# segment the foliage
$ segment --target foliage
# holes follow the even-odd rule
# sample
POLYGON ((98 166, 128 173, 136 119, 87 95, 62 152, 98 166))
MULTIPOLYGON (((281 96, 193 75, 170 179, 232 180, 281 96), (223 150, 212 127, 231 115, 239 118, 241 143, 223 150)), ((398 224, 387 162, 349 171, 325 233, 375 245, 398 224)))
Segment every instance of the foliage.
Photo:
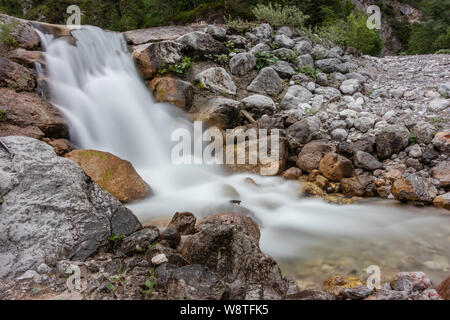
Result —
POLYGON ((215 55, 217 63, 221 64, 222 65, 226 65, 228 63, 229 59, 228 55, 225 54, 215 55))
POLYGON ((113 233, 109 237, 108 235, 108 240, 112 242, 114 245, 115 246, 123 239, 124 235, 122 234, 117 235, 113 233))
POLYGON ((145 288, 141 289, 141 293, 151 299, 153 298, 153 292, 156 281, 156 270, 154 267, 150 272, 148 277, 145 282, 144 287, 145 288))
POLYGON ((286 26, 295 27, 300 27, 304 25, 305 21, 308 17, 299 8, 295 6, 282 5, 278 3, 274 4, 270 3, 267 5, 259 4, 253 8, 252 12, 258 22, 265 22, 269 23, 273 26, 278 27, 286 26))
POLYGON ((0 110, 0 122, 6 120, 6 116, 4 111, 1 109, 0 110))
POLYGON ((410 132, 409 142, 411 146, 416 144, 417 142, 417 134, 413 132, 413 130, 411 129, 409 130, 410 132))
POLYGON ((256 51, 254 55, 255 55, 256 59, 256 68, 259 70, 270 65, 271 64, 279 60, 271 53, 266 51, 256 51))
POLYGON ((236 18, 235 19, 230 16, 227 16, 229 17, 225 19, 227 24, 230 31, 242 34, 251 30, 255 25, 255 24, 246 20, 241 19, 240 17, 236 18))
POLYGON ((316 81, 319 75, 319 71, 318 69, 314 69, 311 65, 303 65, 305 66, 298 67, 297 70, 300 73, 302 73, 314 79, 314 81, 316 81))
POLYGON ((293 64, 297 64, 298 63, 297 59, 299 56, 299 52, 295 49, 294 48, 292 53, 285 54, 283 53, 280 54, 280 58, 283 60, 287 61, 293 64))
POLYGON ((17 25, 17 21, 16 23, 12 22, 14 23, 1 24, 0 27, 0 41, 6 45, 8 47, 13 48, 11 47, 16 47, 18 46, 18 42, 13 38, 11 34, 14 29, 17 25))
POLYGON ((188 74, 190 70, 193 65, 193 63, 190 57, 185 56, 182 61, 174 65, 170 65, 166 68, 167 67, 163 66, 159 69, 159 73, 161 74, 165 74, 169 72, 173 73, 179 76, 183 76, 188 74))

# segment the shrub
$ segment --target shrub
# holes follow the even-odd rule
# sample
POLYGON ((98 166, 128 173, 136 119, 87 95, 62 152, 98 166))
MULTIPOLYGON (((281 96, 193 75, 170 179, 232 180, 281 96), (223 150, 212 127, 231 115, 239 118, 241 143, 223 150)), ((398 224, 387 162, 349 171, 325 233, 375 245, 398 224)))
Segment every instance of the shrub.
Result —
POLYGON ((6 116, 4 111, 1 109, 0 110, 0 122, 6 120, 6 116))
POLYGON ((259 4, 253 8, 252 12, 258 22, 266 22, 276 27, 288 26, 293 27, 299 27, 303 26, 305 21, 308 17, 307 15, 303 14, 303 12, 295 6, 283 6, 276 2, 273 6, 271 2, 267 5, 259 4))
POLYGON ((256 64, 256 68, 259 70, 270 65, 271 64, 279 60, 271 53, 266 51, 258 51, 254 53, 257 61, 256 64))
POLYGON ((318 78, 319 70, 315 69, 310 65, 303 65, 305 66, 298 67, 297 70, 300 73, 302 73, 314 79, 315 82, 318 78))
POLYGON ((440 34, 438 38, 433 42, 433 46, 434 50, 449 50, 450 48, 450 27, 448 27, 446 33, 444 33, 440 34))
POLYGON ((18 42, 12 37, 11 33, 14 28, 17 27, 17 22, 13 22, 13 23, 4 24, 0 25, 0 41, 6 45, 8 47, 16 47, 18 46, 18 42))
POLYGON ((159 73, 161 74, 165 74, 169 72, 171 72, 179 76, 182 76, 187 75, 193 65, 192 59, 188 57, 184 57, 182 61, 174 65, 169 65, 167 69, 164 65, 159 69, 159 73))
POLYGON ((244 20, 238 17, 239 18, 233 19, 230 15, 229 17, 225 19, 229 28, 231 32, 234 32, 242 34, 251 30, 255 25, 255 24, 246 20, 244 20))

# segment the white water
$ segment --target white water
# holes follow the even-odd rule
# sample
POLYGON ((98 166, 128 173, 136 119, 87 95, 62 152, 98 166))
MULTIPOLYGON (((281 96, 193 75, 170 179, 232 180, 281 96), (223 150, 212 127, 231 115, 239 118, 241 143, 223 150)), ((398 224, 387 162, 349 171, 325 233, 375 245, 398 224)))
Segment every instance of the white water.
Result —
MULTIPOLYGON (((426 237, 448 223, 449 219, 438 212, 427 214, 428 208, 417 213, 412 208, 389 205, 370 204, 345 206, 330 205, 319 200, 301 199, 297 196, 297 183, 280 179, 255 176, 249 174, 227 175, 217 167, 194 165, 174 166, 170 159, 171 146, 170 135, 173 129, 188 125, 181 111, 167 104, 155 103, 137 72, 123 39, 119 34, 106 32, 94 27, 85 27, 72 33, 78 41, 76 48, 64 41, 43 37, 46 45, 47 68, 53 104, 60 108, 70 122, 72 140, 79 147, 107 151, 132 162, 140 174, 149 183, 156 195, 152 197, 129 206, 141 221, 170 216, 177 211, 191 211, 198 216, 227 211, 243 211, 253 215, 262 226, 261 246, 264 251, 280 259, 294 258, 314 255, 312 248, 323 247, 332 247, 337 240, 347 239, 350 246, 376 240, 420 238, 427 242, 426 237), (229 200, 242 199, 241 206, 231 205, 229 200), (245 177, 252 177, 258 186, 244 182, 245 177)), ((379 255, 374 258, 374 264, 384 257, 379 255)))

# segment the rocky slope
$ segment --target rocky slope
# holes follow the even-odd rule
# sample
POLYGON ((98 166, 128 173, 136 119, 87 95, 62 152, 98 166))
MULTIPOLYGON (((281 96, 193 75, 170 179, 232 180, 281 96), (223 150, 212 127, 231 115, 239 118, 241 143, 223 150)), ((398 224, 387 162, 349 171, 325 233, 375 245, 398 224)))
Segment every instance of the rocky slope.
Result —
MULTIPOLYGON (((282 134, 281 165, 269 174, 305 181, 299 193, 306 196, 320 196, 331 202, 350 203, 360 196, 377 196, 412 202, 418 205, 432 204, 450 209, 450 143, 449 100, 450 90, 449 55, 374 58, 354 56, 337 47, 325 47, 306 38, 297 37, 286 27, 275 30, 269 25, 264 23, 245 35, 230 34, 220 26, 173 27, 166 33, 160 29, 132 31, 125 34, 140 72, 158 101, 167 101, 186 111, 188 116, 220 129, 253 128, 279 129, 282 134), (186 56, 195 62, 190 69, 186 56)), ((44 63, 38 37, 27 21, 19 21, 11 35, 19 48, 3 47, 0 63, 0 134, 1 138, 0 153, 0 229, 3 228, 0 250, 0 277, 5 279, 0 284, 0 298, 113 298, 262 299, 434 299, 439 297, 426 275, 419 273, 400 274, 378 291, 367 290, 360 279, 332 278, 323 285, 326 292, 312 290, 300 291, 293 280, 283 277, 275 261, 259 250, 259 227, 250 218, 224 213, 198 220, 190 213, 177 213, 170 224, 160 229, 153 226, 142 227, 132 213, 104 189, 119 197, 105 185, 105 173, 112 173, 100 157, 95 164, 78 161, 85 172, 73 161, 60 157, 71 150, 66 122, 56 109, 44 99, 48 94, 45 77, 38 78, 33 68, 34 62, 44 63), (66 285, 68 263, 79 266, 82 271, 82 293, 68 293, 66 285)), ((32 24, 71 42, 70 34, 63 27, 32 24)), ((231 169, 258 172, 262 165, 250 167, 245 165, 231 169)), ((448 296, 446 283, 439 287, 441 297, 448 296)), ((148 186, 142 185, 136 192, 148 195, 148 186)), ((12 18, 0 16, 0 21, 7 22, 12 18)))

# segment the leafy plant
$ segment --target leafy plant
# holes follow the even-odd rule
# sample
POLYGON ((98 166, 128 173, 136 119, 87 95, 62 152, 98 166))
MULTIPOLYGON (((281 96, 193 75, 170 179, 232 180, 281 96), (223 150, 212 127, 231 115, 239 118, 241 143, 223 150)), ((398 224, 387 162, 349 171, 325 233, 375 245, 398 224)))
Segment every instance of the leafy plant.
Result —
POLYGON ((146 279, 143 290, 142 288, 141 290, 141 294, 142 293, 152 300, 153 296, 153 293, 156 281, 156 271, 154 267, 151 272, 150 270, 149 278, 146 279))
POLYGON ((4 111, 1 109, 0 110, 0 122, 6 120, 6 116, 4 111))
POLYGON ((239 17, 235 19, 230 16, 227 18, 225 18, 227 24, 230 31, 233 32, 244 34, 246 32, 250 31, 255 25, 255 24, 246 20, 244 20, 239 17))
POLYGON ((280 58, 283 60, 287 61, 293 64, 297 64, 298 63, 297 58, 299 57, 299 53, 295 48, 292 53, 285 53, 287 54, 282 53, 280 54, 280 58))
POLYGON ((266 51, 256 51, 254 54, 256 58, 256 68, 259 70, 270 65, 271 64, 279 60, 271 53, 266 51))
POLYGON ((272 50, 278 49, 279 48, 279 44, 277 42, 273 41, 269 43, 269 47, 270 46, 272 50))
POLYGON ((234 43, 230 40, 228 40, 224 42, 225 47, 230 51, 228 52, 233 52, 235 51, 235 47, 234 43))
POLYGON ((314 68, 310 65, 309 64, 307 65, 301 66, 297 68, 298 73, 302 73, 314 79, 316 82, 319 75, 319 70, 314 68))
POLYGON ((305 21, 308 17, 296 6, 284 6, 278 3, 274 4, 270 3, 267 5, 259 4, 253 8, 252 12, 258 22, 266 22, 276 27, 288 26, 293 27, 299 27, 303 26, 305 21))
POLYGON ((17 22, 11 22, 13 23, 1 24, 0 27, 0 41, 2 42, 7 46, 11 48, 16 47, 19 45, 17 41, 13 38, 11 34, 14 28, 16 28, 18 24, 17 22))
POLYGON ((411 146, 415 145, 417 142, 417 134, 412 131, 414 130, 410 129, 409 132, 410 130, 410 134, 409 141, 411 146))
POLYGON ((228 63, 229 58, 228 55, 224 54, 219 54, 221 55, 216 55, 216 61, 220 64, 224 65, 228 63))
POLYGON ((190 57, 185 56, 182 61, 174 65, 169 65, 167 69, 165 66, 160 67, 159 72, 161 74, 165 74, 169 72, 176 74, 176 75, 183 76, 189 73, 190 70, 193 65, 193 63, 190 57))
POLYGON ((124 235, 124 234, 115 235, 117 234, 114 234, 114 233, 109 236, 108 235, 108 240, 112 241, 113 242, 117 242, 123 239, 124 235))
POLYGON ((113 292, 117 289, 116 288, 112 283, 108 281, 106 284, 106 288, 110 291, 113 292))

